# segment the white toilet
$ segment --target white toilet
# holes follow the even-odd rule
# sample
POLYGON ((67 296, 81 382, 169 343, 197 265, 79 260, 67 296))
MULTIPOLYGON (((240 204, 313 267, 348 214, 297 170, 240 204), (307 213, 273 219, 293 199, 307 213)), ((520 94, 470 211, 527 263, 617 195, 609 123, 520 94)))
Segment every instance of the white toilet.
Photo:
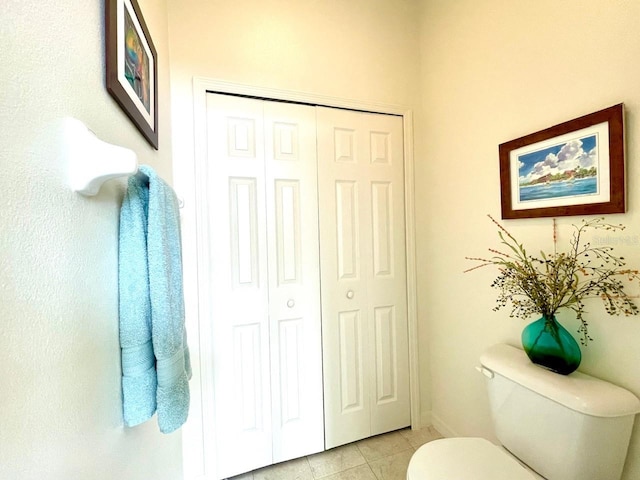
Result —
POLYGON ((482 438, 447 438, 433 441, 420 447, 411 458, 407 473, 407 480, 618 480, 622 473, 635 416, 640 410, 640 400, 630 392, 612 384, 578 372, 565 376, 553 373, 531 363, 522 350, 506 345, 495 345, 481 356, 481 371, 487 378, 487 385, 495 432, 503 447, 497 446, 482 438))

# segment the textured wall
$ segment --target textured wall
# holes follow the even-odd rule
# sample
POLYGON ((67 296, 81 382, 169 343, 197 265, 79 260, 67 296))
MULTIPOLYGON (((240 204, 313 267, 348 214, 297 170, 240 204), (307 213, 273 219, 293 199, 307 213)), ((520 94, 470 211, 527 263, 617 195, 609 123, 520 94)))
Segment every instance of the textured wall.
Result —
POLYGON ((123 182, 110 182, 96 198, 85 198, 72 192, 67 185, 67 164, 60 147, 62 117, 71 116, 84 121, 101 139, 135 149, 141 163, 153 164, 165 177, 171 178, 171 157, 166 7, 163 0, 140 1, 159 54, 160 117, 160 151, 151 150, 104 88, 103 2, 62 0, 23 1, 3 0, 0 23, 0 211, 0 379, 3 388, 0 397, 0 478, 13 479, 176 479, 181 478, 180 434, 161 436, 154 420, 138 428, 126 429, 122 425, 117 305, 117 228, 123 182))
MULTIPOLYGON (((463 257, 484 254, 489 246, 497 247, 497 233, 484 214, 500 215, 498 144, 624 101, 626 107, 628 214, 610 216, 611 222, 626 224, 628 228, 616 242, 617 251, 628 259, 629 265, 640 269, 640 225, 638 113, 640 109, 640 44, 637 40, 640 5, 637 1, 579 0, 529 2, 525 1, 424 0, 421 29, 423 107, 421 120, 416 129, 417 171, 417 208, 420 317, 429 330, 421 340, 431 351, 433 416, 437 425, 451 433, 466 435, 492 435, 483 379, 474 369, 481 351, 494 343, 507 341, 517 344, 525 322, 508 318, 508 311, 492 312, 497 293, 489 286, 496 273, 488 269, 462 274, 469 264, 463 257)), ((598 300, 587 304, 589 325, 595 340, 584 350, 581 370, 626 387, 640 397, 640 317, 609 317, 598 300)), ((552 248, 551 219, 507 220, 507 228, 534 251, 552 248)), ((640 479, 640 426, 636 425, 624 480, 640 479)), ((572 223, 581 221, 579 216, 558 219, 560 244, 567 245, 572 223)), ((564 311, 560 316, 574 332, 577 328, 574 316, 564 311)))

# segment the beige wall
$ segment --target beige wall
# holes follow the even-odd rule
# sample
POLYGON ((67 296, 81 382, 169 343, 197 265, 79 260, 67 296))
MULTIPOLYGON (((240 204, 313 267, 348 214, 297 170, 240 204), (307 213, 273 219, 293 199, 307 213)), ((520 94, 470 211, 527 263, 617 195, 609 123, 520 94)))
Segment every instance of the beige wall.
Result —
POLYGON ((107 92, 104 85, 103 1, 47 0, 37 1, 3 0, 0 18, 0 186, 0 379, 2 391, 0 395, 0 478, 21 480, 44 479, 179 479, 182 475, 180 434, 160 435, 154 418, 139 428, 123 428, 118 334, 117 241, 119 207, 122 196, 122 182, 110 182, 95 198, 84 198, 69 189, 66 160, 60 148, 62 118, 70 116, 80 119, 104 140, 134 149, 141 163, 153 164, 164 177, 171 178, 168 39, 165 0, 144 0, 140 2, 159 55, 160 151, 152 150, 107 92))
MULTIPOLYGON (((496 273, 488 269, 462 274, 469 265, 464 256, 484 254, 489 246, 497 246, 496 230, 484 214, 500 217, 498 144, 624 101, 626 108, 628 213, 609 217, 612 222, 623 222, 628 228, 616 249, 628 259, 630 266, 640 268, 640 197, 637 193, 640 180, 638 118, 640 107, 640 44, 638 40, 640 5, 637 1, 580 0, 557 1, 553 0, 525 1, 425 0, 421 19, 423 121, 416 127, 417 189, 418 218, 419 290, 421 323, 429 328, 426 341, 431 353, 433 418, 438 426, 459 435, 491 435, 482 376, 473 370, 483 349, 496 342, 518 343, 524 322, 491 311, 497 293, 489 286, 496 273)), ((640 317, 608 317, 599 301, 588 304, 588 318, 594 340, 583 352, 582 370, 626 387, 640 396, 640 317)), ((552 248, 550 219, 505 221, 507 228, 534 251, 552 248)), ((640 479, 640 426, 635 427, 624 479, 640 479)), ((580 218, 559 218, 560 241, 567 245, 571 224, 580 218)), ((563 313, 560 318, 575 330, 577 326, 571 314, 563 313)))
MULTIPOLYGON (((473 369, 482 350, 496 341, 517 343, 523 323, 491 311, 496 293, 489 288, 493 272, 461 273, 469 264, 463 259, 496 244, 496 234, 484 214, 500 215, 497 144, 622 101, 627 111, 628 214, 611 217, 629 226, 619 250, 633 266, 640 266, 640 213, 635 187, 640 173, 635 161, 639 153, 636 113, 640 107, 640 44, 636 41, 640 4, 631 0, 552 1, 396 0, 261 0, 236 2, 195 0, 140 0, 160 57, 160 152, 150 148, 103 88, 102 2, 23 2, 9 0, 2 5, 0 68, 0 189, 3 193, 0 211, 0 315, 4 322, 0 334, 3 424, 0 430, 0 478, 181 478, 180 434, 160 436, 154 420, 134 429, 122 428, 117 331, 117 218, 123 183, 107 185, 98 197, 87 200, 68 191, 65 159, 59 154, 60 122, 65 115, 81 119, 105 140, 135 149, 142 163, 149 163, 170 179, 174 151, 178 184, 192 173, 178 167, 193 157, 192 77, 196 75, 262 87, 286 89, 376 103, 400 104, 415 110, 416 187, 422 411, 448 434, 492 436, 482 377, 473 369), (169 54, 171 58, 171 110, 169 103, 169 54)), ((608 317, 599 303, 590 303, 589 319, 595 341, 585 350, 582 370, 623 385, 640 395, 639 318, 608 317)), ((531 246, 550 249, 551 220, 508 221, 507 227, 531 246)), ((640 478, 640 429, 636 427, 624 479, 640 478)), ((194 233, 189 214, 191 192, 181 192, 186 201, 186 235, 194 233)), ((561 240, 566 243, 572 218, 559 219, 561 240)), ((575 328, 570 314, 560 317, 575 328)))
MULTIPOLYGON (((361 102, 392 104, 414 109, 418 106, 418 0, 311 0, 307 1, 275 0, 245 0, 234 2, 222 0, 168 0, 170 38, 174 157, 176 184, 184 197, 183 228, 187 281, 193 282, 195 275, 195 242, 193 182, 193 77, 197 76, 268 89, 279 89, 340 98, 361 102)), ((197 441, 184 446, 188 476, 202 474, 202 453, 197 449, 203 444, 197 441)), ((199 406, 194 399, 191 420, 184 435, 194 439, 203 434, 197 426, 199 406)), ((187 290, 188 322, 194 322, 196 299, 193 288, 187 290)), ((194 359, 198 358, 197 346, 192 345, 194 359)))
MULTIPOLYGON (((167 0, 169 15, 173 119, 174 123, 174 151, 177 159, 193 157, 193 114, 192 79, 197 76, 260 87, 281 89, 372 102, 400 105, 414 108, 418 103, 417 81, 419 68, 417 0, 364 0, 336 1, 244 0, 237 2, 218 0, 167 0)), ((176 175, 182 174, 178 166, 176 175)))
MULTIPOLYGON (((620 102, 626 103, 629 186, 640 173, 633 163, 639 147, 634 131, 635 113, 640 103, 639 69, 634 62, 640 48, 634 36, 640 8, 635 1, 502 2, 497 0, 331 1, 244 0, 240 2, 168 0, 172 64, 172 107, 174 115, 174 151, 177 162, 193 158, 192 78, 198 76, 261 87, 293 90, 365 101, 405 105, 415 110, 417 256, 422 394, 421 413, 449 434, 492 436, 483 379, 474 369, 481 352, 493 342, 517 342, 524 323, 492 311, 496 294, 489 286, 494 275, 490 270, 461 274, 469 266, 463 257, 482 253, 486 247, 495 245, 497 234, 484 214, 500 215, 497 144, 620 102)), ((609 318, 598 303, 588 304, 595 341, 584 352, 583 370, 618 383, 640 395, 638 351, 633 341, 640 333, 640 318, 609 318)), ((508 221, 509 229, 537 248, 551 248, 551 220, 508 221)), ((635 431, 625 479, 640 476, 640 431, 635 431)), ((628 214, 611 218, 626 223, 631 236, 640 234, 635 219, 639 200, 630 188, 628 214)), ((629 241, 618 249, 635 265, 640 265, 640 245, 629 241)), ((190 185, 192 172, 176 163, 177 184, 190 185)), ((191 192, 183 192, 188 205, 185 211, 187 235, 192 235, 191 192)), ((572 218, 559 219, 561 241, 566 243, 572 218)), ((565 313, 561 318, 575 330, 575 320, 565 313)))

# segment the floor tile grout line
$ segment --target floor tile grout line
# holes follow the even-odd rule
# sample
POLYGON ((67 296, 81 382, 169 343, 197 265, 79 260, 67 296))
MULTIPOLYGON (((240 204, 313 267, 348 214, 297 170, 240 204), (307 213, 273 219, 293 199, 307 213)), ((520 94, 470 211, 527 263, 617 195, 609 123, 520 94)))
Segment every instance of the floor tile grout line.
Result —
POLYGON ((367 462, 374 476, 378 480, 383 480, 385 479, 379 477, 371 463, 372 462, 378 462, 384 459, 387 459, 393 456, 398 455, 401 453, 407 452, 411 450, 411 451, 415 452, 414 446, 410 445, 410 448, 405 449, 379 458, 371 461, 371 462, 367 462))
MULTIPOLYGON (((313 471, 311 459, 312 455, 308 455, 304 456, 310 475, 314 480, 321 480, 365 465, 376 480, 384 480, 384 473, 379 472, 382 478, 377 474, 373 466, 375 462, 380 468, 380 462, 393 456, 406 452, 414 452, 424 444, 442 437, 435 429, 427 426, 429 434, 423 442, 424 437, 418 437, 408 434, 403 431, 390 432, 387 434, 382 434, 381 437, 391 434, 400 433, 401 437, 406 441, 408 448, 376 458, 370 460, 365 456, 361 447, 358 443, 368 440, 356 441, 351 443, 362 459, 363 463, 346 468, 342 468, 341 470, 318 476, 313 471)), ((250 476, 245 478, 245 480, 255 480, 254 472, 246 472, 250 476)), ((322 463, 328 463, 326 460, 322 463)))

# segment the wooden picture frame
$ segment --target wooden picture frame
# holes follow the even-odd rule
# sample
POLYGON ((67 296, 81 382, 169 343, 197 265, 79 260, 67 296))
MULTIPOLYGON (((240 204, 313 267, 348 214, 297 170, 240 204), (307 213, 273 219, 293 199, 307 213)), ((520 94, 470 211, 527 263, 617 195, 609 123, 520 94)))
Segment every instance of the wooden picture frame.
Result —
POLYGON ((157 53, 138 4, 136 0, 105 0, 106 48, 106 85, 109 92, 152 146, 158 150, 158 112, 157 77, 157 53))
POLYGON ((560 216, 625 213, 624 111, 623 104, 619 104, 507 142, 499 145, 502 219, 509 219, 560 216))

